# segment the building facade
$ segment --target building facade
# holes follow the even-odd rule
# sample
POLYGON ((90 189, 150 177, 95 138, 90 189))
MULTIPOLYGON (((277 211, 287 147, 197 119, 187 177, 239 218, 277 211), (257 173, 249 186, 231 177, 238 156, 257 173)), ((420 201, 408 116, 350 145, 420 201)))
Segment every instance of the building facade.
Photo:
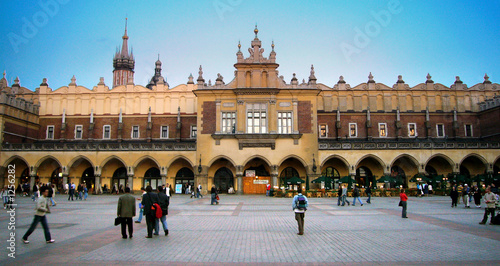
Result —
POLYGON ((268 56, 264 55, 256 27, 246 58, 238 44, 234 78, 227 84, 219 73, 214 84, 205 81, 201 65, 196 80, 189 75, 187 83, 171 88, 161 74, 161 61, 155 63, 155 74, 146 86, 134 84, 133 75, 135 61, 128 49, 128 37, 125 30, 122 47, 113 60, 114 69, 113 88, 108 88, 103 79, 91 89, 77 85, 74 76, 69 84, 52 91, 45 80, 34 92, 20 87, 18 80, 11 88, 4 81, 1 95, 2 149, 0 155, 0 185, 7 185, 9 165, 15 165, 16 183, 52 182, 61 187, 67 182, 84 183, 91 189, 124 185, 136 190, 145 185, 172 184, 202 185, 204 194, 213 183, 223 192, 232 187, 240 193, 265 193, 265 183, 282 188, 291 177, 298 177, 310 185, 312 180, 325 175, 336 179, 351 175, 362 186, 375 185, 377 179, 385 175, 395 176, 403 186, 414 187, 411 178, 417 175, 500 175, 500 128, 497 121, 500 116, 500 84, 492 83, 486 75, 483 83, 469 87, 458 78, 450 87, 434 82, 429 74, 425 82, 410 88, 400 75, 392 87, 376 82, 370 73, 367 82, 352 87, 342 77, 331 87, 318 83, 312 65, 308 80, 299 81, 294 74, 289 83, 279 74, 274 43, 268 56))

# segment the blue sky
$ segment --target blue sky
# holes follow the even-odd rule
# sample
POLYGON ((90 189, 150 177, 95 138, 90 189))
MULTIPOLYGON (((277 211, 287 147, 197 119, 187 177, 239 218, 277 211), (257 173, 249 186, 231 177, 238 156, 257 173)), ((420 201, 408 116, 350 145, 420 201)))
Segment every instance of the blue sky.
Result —
POLYGON ((35 90, 45 77, 52 89, 68 85, 72 76, 76 76, 78 84, 92 89, 103 76, 108 86, 112 86, 112 59, 117 47, 121 45, 126 16, 128 20, 129 47, 133 48, 135 59, 135 84, 146 85, 154 72, 154 64, 159 54, 164 67, 162 73, 171 87, 187 82, 190 72, 196 79, 199 65, 203 65, 204 78, 214 80, 219 72, 227 83, 233 79, 238 41, 241 41, 243 54, 247 57, 254 27, 258 24, 260 38, 267 57, 274 39, 280 73, 288 83, 295 72, 300 80, 308 78, 311 64, 315 65, 317 81, 332 87, 341 75, 353 86, 367 81, 369 72, 373 73, 375 81, 392 86, 400 74, 410 87, 425 81, 429 72, 435 82, 450 86, 458 75, 469 86, 482 82, 486 72, 492 81, 498 83, 500 79, 500 15, 500 1, 286 1, 211 0, 207 1, 111 1, 39 0, 35 1, 3 1, 1 5, 0 26, 0 71, 6 70, 9 83, 18 75, 22 86, 35 90))

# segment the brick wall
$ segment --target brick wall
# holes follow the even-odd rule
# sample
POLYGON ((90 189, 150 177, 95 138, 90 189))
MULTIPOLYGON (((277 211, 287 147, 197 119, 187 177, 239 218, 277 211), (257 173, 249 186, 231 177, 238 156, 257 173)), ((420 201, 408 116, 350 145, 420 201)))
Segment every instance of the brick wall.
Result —
POLYGON ((476 130, 474 127, 473 132, 474 136, 485 136, 487 140, 496 141, 500 141, 500 107, 497 107, 480 113, 478 121, 480 125, 476 128, 480 128, 480 135, 476 135, 476 130))
POLYGON ((215 133, 216 127, 216 103, 213 101, 204 101, 202 105, 202 121, 201 126, 203 129, 201 133, 202 134, 211 134, 215 133))
POLYGON ((313 112, 312 109, 312 105, 310 101, 299 101, 298 104, 298 129, 300 133, 312 133, 312 116, 313 112))

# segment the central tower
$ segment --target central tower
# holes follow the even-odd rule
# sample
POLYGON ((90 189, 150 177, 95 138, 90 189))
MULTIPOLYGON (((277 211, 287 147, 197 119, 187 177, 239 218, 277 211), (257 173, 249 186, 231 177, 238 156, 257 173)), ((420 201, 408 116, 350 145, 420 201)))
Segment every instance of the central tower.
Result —
POLYGON ((133 83, 134 79, 134 70, 135 62, 132 50, 129 54, 128 48, 128 44, 127 25, 127 20, 126 18, 125 32, 122 38, 123 40, 121 51, 118 47, 113 60, 113 68, 114 66, 113 75, 113 88, 117 86, 124 85, 128 83, 133 83))

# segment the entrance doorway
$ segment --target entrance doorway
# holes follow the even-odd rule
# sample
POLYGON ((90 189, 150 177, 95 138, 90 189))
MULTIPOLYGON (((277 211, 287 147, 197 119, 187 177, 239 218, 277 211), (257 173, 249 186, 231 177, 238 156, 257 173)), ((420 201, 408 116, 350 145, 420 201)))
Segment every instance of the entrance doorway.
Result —
MULTIPOLYGON (((179 170, 176 174, 175 181, 176 187, 178 184, 182 185, 182 193, 185 194, 188 189, 189 186, 191 186, 191 190, 195 189, 194 188, 194 174, 192 170, 186 167, 184 167, 179 170)), ((175 190, 176 192, 176 188, 172 188, 175 190)))
POLYGON ((81 179, 81 184, 86 186, 90 193, 91 192, 94 187, 95 183, 95 179, 93 167, 88 167, 83 173, 81 179))
POLYGON ((54 184, 57 191, 61 191, 63 187, 63 181, 62 172, 60 167, 59 167, 53 171, 51 175, 50 182, 52 184, 54 184))
POLYGON ((124 190, 128 183, 127 170, 125 167, 121 167, 116 170, 113 174, 111 186, 112 190, 111 192, 113 193, 117 193, 122 191, 123 190, 124 190))
POLYGON ((143 180, 143 187, 145 188, 149 185, 154 189, 152 190, 156 190, 159 185, 161 185, 161 176, 160 171, 159 169, 155 167, 150 167, 145 173, 143 180))
POLYGON ((224 167, 222 167, 217 170, 214 176, 214 183, 219 192, 223 193, 227 193, 230 187, 232 187, 234 183, 234 179, 233 174, 228 168, 224 167))

